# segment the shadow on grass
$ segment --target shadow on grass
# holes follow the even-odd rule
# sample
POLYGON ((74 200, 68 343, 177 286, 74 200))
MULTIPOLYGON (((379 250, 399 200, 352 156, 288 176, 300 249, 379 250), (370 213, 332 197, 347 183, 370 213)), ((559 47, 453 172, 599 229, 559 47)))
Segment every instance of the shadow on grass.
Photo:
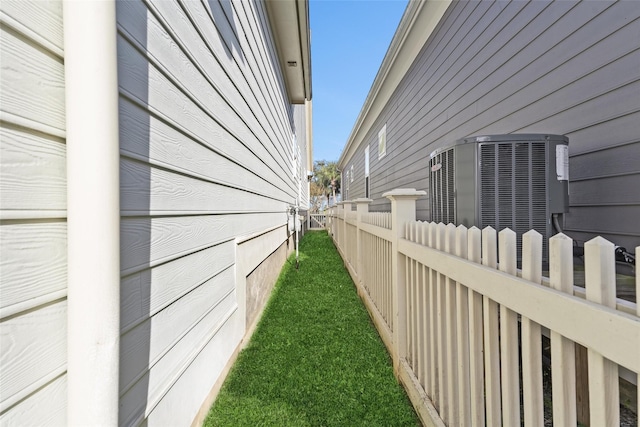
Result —
POLYGON ((378 335, 327 232, 308 232, 300 243, 300 267, 295 270, 295 258, 290 257, 283 269, 261 320, 249 344, 240 354, 205 422, 204 426, 242 426, 265 425, 292 426, 414 426, 420 423, 404 391, 394 378, 391 359, 378 335))

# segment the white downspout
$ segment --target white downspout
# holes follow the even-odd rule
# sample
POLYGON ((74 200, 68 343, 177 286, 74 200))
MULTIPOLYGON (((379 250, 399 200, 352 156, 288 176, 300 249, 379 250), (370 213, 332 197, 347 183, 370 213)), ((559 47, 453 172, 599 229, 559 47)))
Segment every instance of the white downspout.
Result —
POLYGON ((118 421, 120 312, 119 290, 120 282, 119 235, 120 231, 117 51, 116 42, 116 5, 114 0, 92 1, 63 0, 67 141, 68 287, 68 357, 67 380, 68 394, 67 419, 68 425, 117 425, 118 421))

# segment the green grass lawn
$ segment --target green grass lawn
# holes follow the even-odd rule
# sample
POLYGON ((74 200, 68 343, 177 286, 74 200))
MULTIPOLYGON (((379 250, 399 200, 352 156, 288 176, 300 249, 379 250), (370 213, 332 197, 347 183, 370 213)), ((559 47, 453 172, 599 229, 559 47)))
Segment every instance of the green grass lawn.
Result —
POLYGON ((295 269, 295 254, 285 264, 263 316, 249 344, 240 354, 205 422, 206 426, 412 426, 421 425, 404 391, 394 378, 391 359, 378 335, 327 232, 308 232, 301 241, 299 270, 295 269))

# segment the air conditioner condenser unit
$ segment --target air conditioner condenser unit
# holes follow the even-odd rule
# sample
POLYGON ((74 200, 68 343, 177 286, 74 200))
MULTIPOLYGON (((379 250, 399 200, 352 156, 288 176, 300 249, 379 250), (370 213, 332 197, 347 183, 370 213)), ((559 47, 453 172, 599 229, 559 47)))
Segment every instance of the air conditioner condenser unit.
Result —
POLYGON ((560 135, 540 134, 502 134, 466 137, 457 141, 453 145, 439 149, 431 153, 429 161, 429 187, 431 220, 437 222, 463 224, 468 227, 475 226, 481 229, 489 225, 499 231, 508 227, 517 233, 518 259, 521 258, 522 235, 533 228, 543 235, 543 260, 548 261, 548 240, 556 231, 554 224, 562 224, 564 213, 568 212, 568 137, 560 135))

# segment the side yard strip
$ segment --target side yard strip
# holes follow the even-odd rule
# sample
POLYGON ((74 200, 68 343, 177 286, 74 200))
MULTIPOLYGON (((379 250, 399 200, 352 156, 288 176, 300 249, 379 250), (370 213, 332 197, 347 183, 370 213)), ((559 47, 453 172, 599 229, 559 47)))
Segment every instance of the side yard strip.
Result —
POLYGON ((300 244, 300 266, 296 271, 294 257, 290 257, 283 269, 261 320, 249 344, 240 354, 206 420, 204 426, 244 426, 267 425, 290 426, 415 426, 420 424, 405 392, 394 378, 391 360, 359 297, 338 253, 326 231, 306 233, 300 244))

